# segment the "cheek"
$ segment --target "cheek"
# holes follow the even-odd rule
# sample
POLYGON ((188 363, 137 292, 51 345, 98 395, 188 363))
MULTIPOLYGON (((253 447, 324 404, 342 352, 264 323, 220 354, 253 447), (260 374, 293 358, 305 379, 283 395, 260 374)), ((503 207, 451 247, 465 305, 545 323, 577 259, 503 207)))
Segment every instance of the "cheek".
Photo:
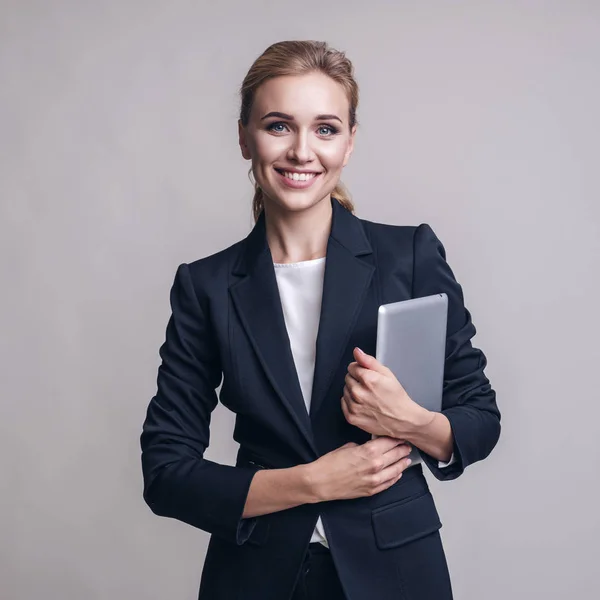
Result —
POLYGON ((281 157, 282 153, 286 151, 287 147, 283 138, 279 138, 272 136, 259 136, 254 142, 254 153, 257 162, 264 163, 268 163, 273 162, 281 157))
POLYGON ((319 150, 319 155, 321 163, 328 171, 334 171, 342 169, 346 150, 346 144, 329 144, 319 150))

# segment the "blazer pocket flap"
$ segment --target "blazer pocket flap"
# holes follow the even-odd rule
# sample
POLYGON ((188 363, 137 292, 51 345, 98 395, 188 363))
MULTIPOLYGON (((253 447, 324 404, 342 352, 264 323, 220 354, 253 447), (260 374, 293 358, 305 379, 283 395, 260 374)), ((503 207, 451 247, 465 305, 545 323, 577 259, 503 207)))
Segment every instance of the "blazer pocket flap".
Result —
POLYGON ((387 549, 401 546, 425 536, 440 529, 442 525, 431 493, 428 491, 415 497, 409 498, 372 510, 372 522, 376 543, 379 549, 387 549))

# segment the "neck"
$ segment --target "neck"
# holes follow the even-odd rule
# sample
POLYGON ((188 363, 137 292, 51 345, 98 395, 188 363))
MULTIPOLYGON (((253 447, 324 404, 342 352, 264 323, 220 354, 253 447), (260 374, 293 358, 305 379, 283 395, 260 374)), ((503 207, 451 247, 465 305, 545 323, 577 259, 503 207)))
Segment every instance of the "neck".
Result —
POLYGON ((293 212, 276 211, 271 207, 265 210, 266 237, 274 262, 279 263, 286 263, 299 262, 324 257, 331 229, 332 215, 330 196, 328 196, 313 206, 305 210, 293 212))

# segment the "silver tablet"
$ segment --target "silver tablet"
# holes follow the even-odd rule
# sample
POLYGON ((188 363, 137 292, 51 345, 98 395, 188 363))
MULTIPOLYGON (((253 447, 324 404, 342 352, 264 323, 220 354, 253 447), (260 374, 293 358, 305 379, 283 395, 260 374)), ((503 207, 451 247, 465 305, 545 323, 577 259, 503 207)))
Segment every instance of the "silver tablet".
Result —
MULTIPOLYGON (((420 405, 432 411, 441 411, 446 340, 448 301, 447 295, 443 293, 429 296, 416 298, 380 306, 378 314, 376 353, 376 358, 391 370, 412 399, 420 405)), ((413 465, 422 460, 415 448, 410 457, 413 461, 413 465)))

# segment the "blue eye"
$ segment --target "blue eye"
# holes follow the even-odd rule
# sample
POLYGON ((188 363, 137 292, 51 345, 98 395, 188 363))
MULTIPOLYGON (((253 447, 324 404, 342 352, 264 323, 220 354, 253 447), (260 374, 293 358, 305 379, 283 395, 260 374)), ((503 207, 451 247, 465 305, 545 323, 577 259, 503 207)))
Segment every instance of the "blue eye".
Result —
POLYGON ((267 130, 276 132, 277 133, 282 133, 282 130, 274 128, 281 126, 287 127, 287 125, 283 122, 274 122, 267 126, 267 130))
MULTIPOLYGON (((326 124, 318 126, 317 131, 318 135, 325 137, 330 137, 340 132, 336 127, 326 124)), ((288 128, 287 123, 279 121, 281 122, 274 122, 270 124, 266 127, 267 131, 271 131, 275 133, 284 133, 288 128)))
POLYGON ((321 130, 325 129, 330 131, 331 132, 328 136, 328 134, 325 134, 326 137, 329 137, 329 135, 334 135, 339 132, 338 131, 336 128, 330 125, 322 125, 317 129, 321 130))

